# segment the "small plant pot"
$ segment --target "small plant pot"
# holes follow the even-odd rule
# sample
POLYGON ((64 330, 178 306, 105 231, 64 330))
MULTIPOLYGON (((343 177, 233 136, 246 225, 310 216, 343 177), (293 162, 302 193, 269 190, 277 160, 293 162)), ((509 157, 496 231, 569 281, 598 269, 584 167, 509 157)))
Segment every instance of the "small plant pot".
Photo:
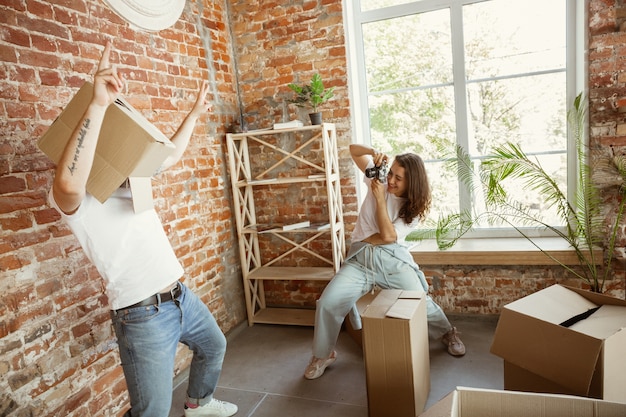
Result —
POLYGON ((312 125, 321 125, 322 123, 322 112, 318 112, 314 113, 309 113, 309 115, 311 122, 312 125))

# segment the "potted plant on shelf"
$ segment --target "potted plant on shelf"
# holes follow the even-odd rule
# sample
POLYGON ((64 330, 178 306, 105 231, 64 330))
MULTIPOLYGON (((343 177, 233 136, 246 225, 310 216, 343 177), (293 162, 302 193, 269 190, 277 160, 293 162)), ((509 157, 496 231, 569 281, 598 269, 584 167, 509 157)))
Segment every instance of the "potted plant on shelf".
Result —
POLYGON ((574 131, 578 170, 576 195, 572 203, 558 184, 537 160, 528 156, 519 145, 509 142, 494 149, 493 155, 483 160, 477 173, 468 153, 459 147, 456 155, 448 160, 458 171, 460 177, 473 193, 479 187, 484 191, 486 211, 473 216, 468 212, 441 215, 433 229, 412 232, 406 240, 436 239, 439 249, 449 249, 466 233, 482 222, 498 222, 508 224, 547 256, 588 285, 593 292, 602 293, 615 255, 617 237, 626 210, 626 155, 590 155, 585 144, 583 131, 586 118, 586 107, 580 94, 574 102, 574 108, 569 114, 569 122, 574 131), (522 203, 505 191, 501 184, 508 179, 521 180, 524 189, 537 191, 540 199, 557 208, 557 212, 564 225, 563 229, 544 222, 539 214, 531 212, 522 203), (548 230, 565 240, 575 252, 581 268, 576 270, 564 264, 542 248, 520 227, 515 225, 521 224, 548 230), (620 196, 619 205, 611 224, 607 225, 602 209, 601 188, 618 187, 620 196), (606 261, 596 259, 595 250, 603 246, 606 261), (604 242, 608 230, 608 241, 604 242))
POLYGON ((312 76, 310 83, 301 85, 293 83, 288 84, 288 88, 292 90, 295 94, 295 97, 289 101, 299 107, 308 107, 312 110, 309 114, 312 125, 318 125, 322 123, 322 114, 317 108, 334 96, 334 87, 332 87, 325 89, 322 79, 319 73, 317 73, 312 76))

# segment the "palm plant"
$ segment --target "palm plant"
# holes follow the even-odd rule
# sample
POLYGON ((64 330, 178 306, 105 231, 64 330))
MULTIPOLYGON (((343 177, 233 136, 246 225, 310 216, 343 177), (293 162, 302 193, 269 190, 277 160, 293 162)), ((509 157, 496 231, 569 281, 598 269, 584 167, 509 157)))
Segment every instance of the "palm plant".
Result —
POLYGON ((448 163, 454 164, 462 180, 472 192, 484 190, 486 210, 478 214, 464 212, 441 216, 433 230, 411 234, 412 239, 436 238, 440 249, 445 249, 455 245, 456 241, 478 224, 485 221, 491 224, 498 222, 508 224, 543 253, 578 278, 584 281, 595 292, 603 292, 615 251, 616 240, 626 204, 626 157, 622 155, 607 157, 598 154, 593 158, 584 140, 584 132, 586 116, 586 107, 581 94, 575 98, 573 109, 568 113, 568 121, 574 133, 577 156, 577 185, 574 201, 570 201, 554 179, 541 165, 537 159, 529 157, 519 145, 509 142, 494 149, 493 155, 483 161, 477 174, 469 155, 459 146, 454 157, 448 159, 448 163), (531 226, 549 230, 566 241, 576 253, 581 268, 576 269, 564 264, 542 248, 518 225, 531 226), (537 193, 539 198, 555 209, 565 227, 556 227, 543 221, 539 214, 534 213, 508 193, 502 185, 505 180, 521 180, 523 188, 537 193), (603 246, 606 232, 599 184, 618 186, 621 199, 605 247, 606 264, 601 269, 594 249, 603 246), (613 180, 604 181, 601 176, 613 180))

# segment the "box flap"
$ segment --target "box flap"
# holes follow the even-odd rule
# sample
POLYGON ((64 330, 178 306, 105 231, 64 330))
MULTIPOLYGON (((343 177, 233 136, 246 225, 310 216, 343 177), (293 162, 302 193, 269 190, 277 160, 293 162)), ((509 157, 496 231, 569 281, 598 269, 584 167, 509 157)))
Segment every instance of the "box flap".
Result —
POLYGON ((389 308, 397 299, 402 292, 402 290, 381 290, 376 296, 364 310, 362 314, 361 313, 362 318, 384 318, 389 308))
POLYGON ((381 290, 378 294, 370 304, 370 306, 382 306, 380 305, 388 306, 392 305, 400 296, 403 292, 403 290, 391 289, 384 289, 386 290, 381 290))
POLYGON ((414 316, 418 306, 414 301, 424 298, 424 291, 402 291, 399 295, 397 300, 390 306, 386 313, 386 317, 409 320, 414 316))
POLYGON ((118 96, 115 101, 114 104, 118 109, 124 113, 136 123, 151 136, 157 141, 167 145, 171 143, 169 139, 158 129, 151 123, 139 112, 129 103, 122 97, 118 96))
POLYGON ((560 285, 554 285, 508 304, 505 307, 510 310, 534 317, 553 324, 559 324, 577 315, 578 315, 598 306, 584 297, 560 285))
POLYGON ((626 391, 626 360, 624 360, 624 348, 626 345, 626 329, 622 328, 611 337, 605 341, 603 351, 603 358, 605 365, 604 370, 603 399, 622 403, 626 402, 625 389, 626 391))
POLYGON ((404 290, 399 294, 398 299, 420 299, 425 298, 425 292, 421 290, 404 290))
POLYGON ((607 339, 625 327, 626 327, 626 306, 604 305, 586 319, 580 321, 568 328, 591 336, 600 339, 607 339))
POLYGON ((74 97, 57 118, 38 141, 38 147, 56 164, 58 164, 66 144, 74 130, 80 121, 91 99, 93 87, 89 83, 85 83, 79 90, 74 97))
POLYGON ((387 317, 401 319, 409 320, 413 317, 418 306, 415 301, 415 299, 398 299, 387 311, 385 315, 387 317))
POLYGON ((561 286, 555 285, 504 306, 499 319, 490 352, 511 363, 569 389, 578 395, 584 395, 588 393, 604 340, 573 331, 557 324, 567 319, 570 314, 577 314, 594 305, 578 295, 561 286))
POLYGON ((626 300, 617 298, 606 294, 597 293, 582 289, 568 286, 563 286, 563 287, 580 295, 597 305, 611 305, 626 306, 626 300))
POLYGON ((424 298, 425 293, 422 291, 416 291, 390 290, 386 289, 379 292, 377 295, 364 310, 361 316, 364 318, 382 318, 387 317, 407 320, 412 318, 420 305, 416 301, 424 298))

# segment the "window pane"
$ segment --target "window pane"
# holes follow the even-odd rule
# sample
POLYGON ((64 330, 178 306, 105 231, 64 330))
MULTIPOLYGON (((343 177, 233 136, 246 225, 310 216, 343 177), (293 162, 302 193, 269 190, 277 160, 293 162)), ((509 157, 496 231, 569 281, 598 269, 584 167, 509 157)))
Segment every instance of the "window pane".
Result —
POLYGON ((444 10, 363 24, 364 55, 367 78, 368 94, 385 91, 403 89, 452 82, 452 63, 449 12, 444 10))
POLYGON ((500 0, 477 3, 463 7, 463 18, 466 55, 466 68, 468 80, 531 72, 565 68, 566 50, 566 41, 565 18, 555 20, 555 16, 566 16, 566 2, 562 0, 500 0))
POLYGON ((459 201, 459 184, 456 171, 452 170, 448 165, 441 162, 424 160, 431 189, 432 204, 430 212, 428 214, 427 219, 436 222, 439 216, 443 214, 451 214, 460 212, 459 201))
POLYGON ((370 97, 370 117, 372 145, 387 153, 393 154, 411 151, 418 153, 425 159, 442 159, 442 152, 451 152, 455 149, 456 138, 452 87, 443 87, 424 90, 418 90, 401 93, 392 93, 370 97))
POLYGON ((526 153, 535 152, 566 151, 566 135, 565 72, 467 84, 467 95, 470 129, 470 154, 475 156, 488 155, 496 145, 512 142, 520 144, 526 153))

